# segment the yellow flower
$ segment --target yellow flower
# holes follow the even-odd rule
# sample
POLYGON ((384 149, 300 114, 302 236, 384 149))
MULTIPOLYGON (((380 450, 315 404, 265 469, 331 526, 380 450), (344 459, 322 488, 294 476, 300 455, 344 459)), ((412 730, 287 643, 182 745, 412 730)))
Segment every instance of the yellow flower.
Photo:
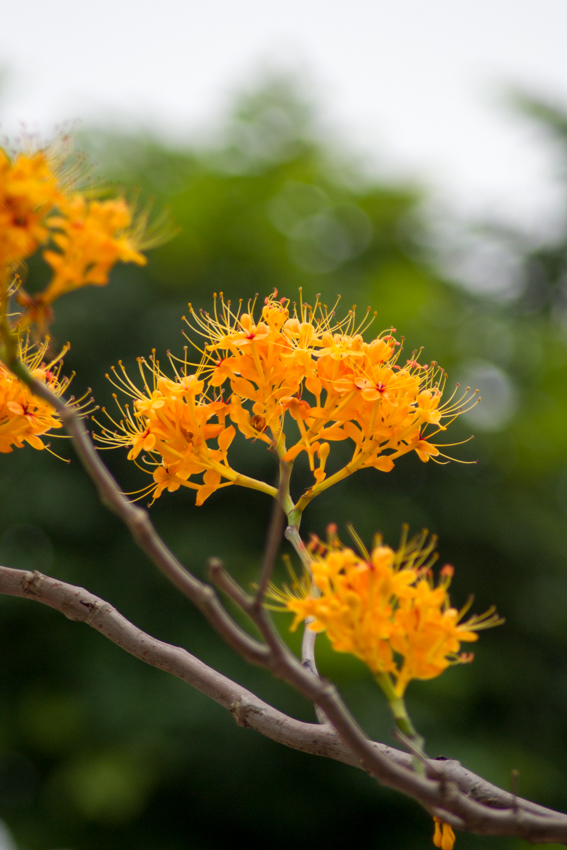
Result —
MULTIPOLYGON (((63 426, 59 417, 51 405, 36 396, 15 376, 0 363, 0 453, 11 453, 14 447, 21 448, 27 443, 39 451, 47 446, 41 438, 52 429, 59 429, 63 426)), ((20 358, 27 366, 35 378, 48 386, 58 396, 64 392, 69 383, 69 379, 60 377, 61 361, 62 354, 47 364, 43 361, 50 341, 37 346, 30 344, 29 339, 24 339, 20 344, 20 358)))
POLYGON ((472 660, 471 656, 459 655, 460 643, 478 640, 476 631, 502 623, 492 608, 483 615, 470 617, 466 622, 461 622, 466 608, 460 612, 450 606, 448 589, 454 569, 447 565, 442 569, 438 583, 434 583, 431 567, 435 560, 435 537, 427 541, 427 532, 409 540, 403 539, 397 552, 384 545, 379 537, 370 553, 357 554, 353 549, 343 546, 334 533, 326 546, 320 545, 311 565, 313 593, 309 594, 281 591, 275 595, 295 617, 292 628, 310 618, 309 629, 318 632, 326 631, 334 650, 350 653, 364 661, 375 675, 390 674, 397 697, 402 697, 411 679, 428 679, 439 676, 450 664, 472 660))

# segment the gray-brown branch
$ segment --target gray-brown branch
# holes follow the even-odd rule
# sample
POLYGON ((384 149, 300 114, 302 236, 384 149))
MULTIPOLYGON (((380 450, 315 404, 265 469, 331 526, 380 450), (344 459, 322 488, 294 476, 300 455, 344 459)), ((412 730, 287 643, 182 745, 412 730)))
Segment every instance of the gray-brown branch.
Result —
MULTIPOLYGON (((254 694, 205 664, 183 649, 160 641, 137 628, 108 603, 86 590, 36 572, 23 571, 0 566, 0 593, 34 600, 57 610, 71 620, 86 623, 123 649, 146 663, 183 680, 230 711, 238 724, 252 729, 279 743, 300 751, 333 759, 357 767, 362 765, 330 726, 303 722, 286 715, 260 699, 254 694)), ((504 791, 472 773, 453 760, 431 761, 427 764, 430 778, 438 777, 442 766, 444 793, 464 798, 485 812, 478 831, 488 833, 491 819, 515 817, 515 828, 506 833, 534 842, 567 842, 567 817, 504 791)), ((371 747, 405 772, 410 772, 411 756, 394 748, 375 742, 369 742, 371 747)))

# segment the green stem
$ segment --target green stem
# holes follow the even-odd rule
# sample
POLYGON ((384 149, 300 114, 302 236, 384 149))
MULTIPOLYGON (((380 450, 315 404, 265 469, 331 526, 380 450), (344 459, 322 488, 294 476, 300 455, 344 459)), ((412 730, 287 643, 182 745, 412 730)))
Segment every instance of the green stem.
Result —
POLYGON ((299 556, 305 569, 310 573, 312 561, 312 558, 301 537, 299 530, 302 516, 302 512, 297 507, 292 505, 292 509, 288 513, 288 525, 285 532, 285 537, 292 545, 299 556))
POLYGON ((280 460, 280 466, 278 490, 278 496, 282 508, 285 514, 289 517, 290 513, 296 508, 290 494, 290 484, 293 462, 285 462, 280 460))
POLYGON ((230 467, 224 465, 207 457, 205 463, 210 468, 216 471, 223 477, 227 479, 236 485, 259 491, 276 498, 278 494, 278 490, 274 487, 264 482, 250 477, 238 472, 230 467))
POLYGON ((274 448, 280 460, 279 496, 283 510, 287 516, 288 524, 285 534, 286 538, 291 542, 305 567, 309 569, 311 559, 299 533, 299 529, 302 517, 302 510, 293 501, 290 491, 290 481, 294 461, 283 461, 286 451, 285 436, 282 430, 278 435, 274 435, 274 448))
MULTIPOLYGON (((391 711, 398 729, 406 736, 422 755, 425 759, 425 754, 423 750, 424 743, 424 739, 416 730, 407 711, 404 699, 396 694, 392 679, 388 673, 381 673, 376 676, 376 680, 386 696, 391 711)), ((413 765, 415 772, 425 776, 424 763, 416 756, 413 760, 413 765)))
POLYGON ((302 511, 292 504, 290 509, 287 513, 289 527, 297 530, 298 533, 301 522, 302 516, 302 511))
POLYGON ((343 480, 359 469, 372 453, 372 446, 370 450, 362 451, 357 457, 352 459, 341 469, 321 482, 315 485, 305 492, 302 497, 298 500, 297 507, 302 512, 311 500, 335 484, 343 480))
POLYGON ((278 497, 284 513, 288 516, 295 507, 290 491, 290 483, 293 466, 293 461, 283 461, 286 451, 285 433, 281 431, 276 434, 272 433, 274 444, 274 449, 279 459, 280 465, 279 474, 278 497))

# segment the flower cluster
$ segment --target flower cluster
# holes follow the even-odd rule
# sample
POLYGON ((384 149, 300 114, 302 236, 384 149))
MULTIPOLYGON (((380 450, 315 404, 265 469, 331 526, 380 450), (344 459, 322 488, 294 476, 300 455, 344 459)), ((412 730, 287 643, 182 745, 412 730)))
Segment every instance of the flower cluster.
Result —
POLYGON ((99 441, 113 446, 121 445, 131 447, 127 458, 135 460, 142 451, 156 459, 148 462, 153 465, 154 484, 142 492, 152 492, 155 499, 166 489, 175 492, 181 485, 197 490, 197 505, 201 505, 211 493, 222 485, 223 476, 227 479, 225 484, 230 484, 236 475, 227 462, 227 451, 236 433, 234 426, 225 424, 230 407, 220 399, 211 401, 203 394, 204 382, 193 375, 177 375, 175 380, 168 379, 162 372, 157 361, 153 358, 150 364, 143 360, 138 361, 145 391, 139 390, 122 368, 120 374, 114 369, 114 383, 133 398, 133 410, 128 406, 121 408, 124 418, 118 427, 122 434, 103 427, 101 435, 96 435, 99 441), (153 387, 148 386, 144 372, 149 367, 153 378, 153 387), (204 473, 202 484, 187 480, 198 473, 204 473))
POLYGON ((20 290, 17 300, 25 310, 20 323, 28 326, 32 321, 43 327, 50 317, 50 305, 62 294, 88 283, 102 285, 107 283, 110 270, 117 261, 132 262, 142 265, 147 261, 139 251, 139 229, 126 202, 122 199, 95 200, 87 198, 85 193, 76 188, 78 169, 70 154, 67 143, 63 140, 57 144, 31 153, 19 153, 11 158, 5 150, 0 149, 0 284, 0 302, 7 302, 12 275, 23 261, 41 247, 45 247, 43 257, 54 272, 51 281, 40 295, 32 297, 20 290))
POLYGON ((20 154, 12 162, 4 150, 0 149, 0 266, 21 261, 33 253, 37 247, 48 239, 49 231, 45 221, 46 215, 62 198, 59 182, 52 168, 47 155, 42 151, 30 155, 20 154))
POLYGON ((466 393, 455 401, 454 394, 442 404, 446 374, 435 363, 421 366, 415 353, 404 365, 399 362, 401 347, 391 329, 366 342, 362 334, 370 322, 356 323, 354 310, 341 322, 318 301, 313 308, 303 303, 291 308, 288 298, 266 297, 258 322, 254 318, 254 305, 234 313, 222 296, 215 300, 214 315, 192 311, 191 326, 206 338, 201 358, 191 382, 185 362, 183 372, 170 381, 152 361, 153 386, 138 390, 125 375, 120 387, 134 396, 134 407, 115 432, 105 429, 102 439, 111 445, 129 445, 131 459, 143 448, 155 457, 153 497, 183 485, 198 489, 198 504, 220 485, 234 483, 236 474, 227 461, 226 452, 235 430, 225 424, 228 418, 247 439, 260 440, 272 447, 284 463, 291 463, 303 452, 307 455, 315 482, 305 497, 306 501, 361 467, 390 471, 398 458, 414 450, 422 461, 444 457, 432 439, 477 398, 466 393), (354 450, 348 465, 328 476, 327 463, 333 441, 350 441, 354 450), (191 476, 205 471, 206 485, 188 481, 191 476))
POLYGON ((311 588, 302 582, 290 589, 272 590, 272 597, 296 615, 291 628, 308 619, 311 631, 326 633, 335 651, 353 654, 364 662, 377 677, 386 674, 390 677, 397 697, 402 697, 411 679, 430 679, 438 676, 451 664, 472 660, 471 654, 459 654, 461 643, 477 641, 477 631, 502 623, 493 609, 462 622, 468 606, 459 611, 451 607, 448 592, 453 570, 449 565, 443 567, 437 584, 433 581, 432 565, 435 560, 435 539, 428 540, 426 531, 409 541, 404 538, 398 550, 394 551, 377 538, 372 551, 356 554, 353 549, 343 546, 331 526, 328 544, 315 540, 312 545, 311 588))
POLYGON ((120 198, 103 201, 87 200, 82 195, 74 195, 59 214, 48 219, 49 226, 53 229, 52 240, 60 250, 46 250, 43 256, 54 272, 53 278, 43 295, 44 301, 49 304, 62 294, 86 284, 106 285, 110 271, 117 261, 136 263, 143 266, 147 259, 136 248, 131 236, 132 214, 125 200, 120 198))
MULTIPOLYGON (((21 448, 26 443, 39 450, 47 448, 41 437, 52 429, 58 429, 62 427, 61 421, 51 405, 34 395, 25 384, 0 364, 0 453, 11 453, 14 447, 21 448)), ((45 384, 59 397, 69 385, 69 378, 60 378, 61 356, 46 364, 43 360, 48 347, 48 341, 38 346, 31 345, 25 338, 20 344, 19 359, 27 366, 34 378, 45 384)))

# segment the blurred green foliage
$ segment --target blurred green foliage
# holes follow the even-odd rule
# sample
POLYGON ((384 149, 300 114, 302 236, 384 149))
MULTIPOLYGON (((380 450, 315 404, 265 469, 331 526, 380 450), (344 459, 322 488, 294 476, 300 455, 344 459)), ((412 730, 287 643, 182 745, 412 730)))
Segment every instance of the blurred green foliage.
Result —
MULTIPOLYGON (((152 196, 158 209, 167 204, 180 233, 169 244, 152 252, 147 268, 119 267, 108 288, 89 288, 60 301, 52 331, 55 343, 72 342, 65 368, 76 371, 73 387, 78 396, 90 385, 100 406, 112 407, 112 388, 103 376, 120 358, 133 369, 138 355, 182 353, 186 302, 209 309, 214 290, 236 300, 277 290, 293 299, 321 294, 323 302, 376 309, 375 331, 393 325, 404 338, 407 352, 424 345, 424 362, 434 358, 448 370, 450 383, 460 379, 481 386, 483 404, 452 425, 447 442, 477 438, 448 451, 462 462, 439 466, 406 456, 389 475, 366 469, 323 495, 306 512, 303 531, 323 533, 327 522, 354 522, 363 539, 380 530, 394 546, 405 521, 416 531, 425 526, 440 537, 440 558, 457 567, 452 596, 457 607, 475 592, 474 611, 496 604, 507 625, 481 636, 474 664, 449 670, 436 681, 411 684, 407 704, 431 754, 451 756, 507 788, 513 768, 519 770, 519 793, 555 807, 567 808, 567 792, 561 776, 567 749, 567 535, 567 229, 546 241, 496 225, 473 230, 454 222, 430 222, 418 187, 377 181, 316 136, 310 108, 286 82, 275 80, 239 101, 222 134, 205 148, 167 146, 150 137, 90 132, 82 139, 109 180, 138 186, 142 201, 152 196)), ((431 821, 416 805, 376 785, 361 771, 287 750, 235 725, 229 714, 183 684, 139 663, 88 629, 32 602, 0 599, 0 812, 22 848, 90 850, 213 850, 234 843, 281 848, 314 842, 332 850, 358 839, 368 845, 408 849, 428 847, 431 821)), ((311 707, 286 687, 236 658, 136 548, 118 521, 101 507, 79 465, 28 449, 0 458, 0 562, 17 568, 39 569, 100 594, 141 627, 161 639, 179 644, 291 714, 313 720, 311 707)), ((157 527, 180 558, 200 576, 209 555, 219 555, 239 579, 251 582, 258 567, 270 506, 261 494, 228 488, 195 509, 190 492, 163 495, 151 511, 157 527)), ((320 668, 333 679, 368 733, 389 742, 391 722, 379 692, 361 663, 331 652, 324 637, 319 646, 320 668)), ((271 480, 274 460, 262 446, 240 445, 236 467, 271 480)), ((567 154, 567 116, 532 100, 529 111, 555 136, 561 155, 567 154)), ((127 493, 146 485, 146 478, 118 452, 104 455, 127 493)), ((519 847, 515 841, 458 836, 458 848, 519 847)), ((28 287, 43 278, 40 261, 30 261, 28 287)), ((58 442, 56 449, 71 457, 71 448, 58 442)))

